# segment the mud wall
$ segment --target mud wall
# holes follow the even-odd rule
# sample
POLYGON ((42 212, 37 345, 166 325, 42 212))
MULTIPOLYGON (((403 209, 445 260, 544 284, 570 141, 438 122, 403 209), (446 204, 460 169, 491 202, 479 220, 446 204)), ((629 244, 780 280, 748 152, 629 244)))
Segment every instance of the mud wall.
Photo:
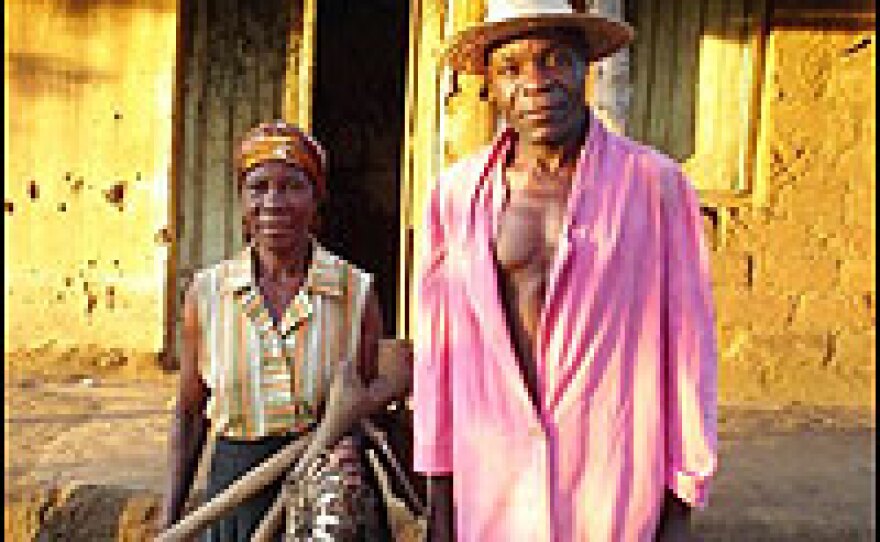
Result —
POLYGON ((873 10, 786 8, 785 2, 777 2, 771 16, 767 47, 757 165, 758 199, 750 206, 730 210, 730 221, 714 234, 713 268, 720 339, 720 394, 725 403, 741 402, 874 405, 876 322, 875 256, 876 224, 875 190, 876 35, 873 29, 873 10))
POLYGON ((5 337, 6 369, 71 370, 83 362, 83 370, 128 366, 138 360, 150 365, 163 347, 172 137, 172 114, 177 14, 175 0, 112 1, 12 0, 5 3, 5 66, 9 84, 5 115, 4 217, 5 227, 5 337))

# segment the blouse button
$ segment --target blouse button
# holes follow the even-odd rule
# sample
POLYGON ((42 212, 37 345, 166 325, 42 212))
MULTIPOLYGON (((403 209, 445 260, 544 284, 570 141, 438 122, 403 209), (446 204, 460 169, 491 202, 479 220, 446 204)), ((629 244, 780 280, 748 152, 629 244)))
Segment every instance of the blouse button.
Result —
POLYGON ((281 357, 281 346, 280 342, 277 337, 272 337, 270 341, 269 347, 271 356, 276 357, 281 357))

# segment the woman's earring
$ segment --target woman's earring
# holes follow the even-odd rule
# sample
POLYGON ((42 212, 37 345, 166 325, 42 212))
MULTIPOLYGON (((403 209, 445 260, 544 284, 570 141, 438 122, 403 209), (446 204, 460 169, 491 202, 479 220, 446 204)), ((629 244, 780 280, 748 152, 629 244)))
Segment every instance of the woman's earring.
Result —
POLYGON ((242 234, 245 244, 249 244, 252 239, 252 233, 250 227, 250 223, 246 216, 242 216, 242 234))
POLYGON ((310 222, 308 230, 309 230, 309 234, 315 237, 319 236, 321 232, 321 216, 320 209, 316 209, 312 215, 312 219, 310 222))

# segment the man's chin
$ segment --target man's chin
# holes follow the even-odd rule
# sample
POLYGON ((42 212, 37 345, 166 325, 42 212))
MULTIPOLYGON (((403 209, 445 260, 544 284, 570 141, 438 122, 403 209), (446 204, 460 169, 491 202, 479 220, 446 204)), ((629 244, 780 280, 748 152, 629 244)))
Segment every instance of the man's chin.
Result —
POLYGON ((544 145, 559 145, 565 143, 566 132, 562 129, 554 127, 550 128, 542 128, 531 128, 520 134, 523 138, 533 144, 544 145))
POLYGON ((569 143, 579 132, 578 127, 580 123, 573 123, 573 118, 570 118, 571 115, 577 115, 577 111, 566 113, 564 117, 555 115, 553 118, 541 119, 533 119, 531 123, 527 119, 522 119, 518 126, 515 125, 521 139, 530 143, 544 146, 563 145, 569 143))

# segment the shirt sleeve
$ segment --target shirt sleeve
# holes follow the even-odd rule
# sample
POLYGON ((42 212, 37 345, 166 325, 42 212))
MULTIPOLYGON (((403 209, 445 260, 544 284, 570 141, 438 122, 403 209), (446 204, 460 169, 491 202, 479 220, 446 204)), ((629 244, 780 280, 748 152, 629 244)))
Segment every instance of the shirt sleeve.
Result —
POLYGON ((440 189, 436 185, 429 198, 424 220, 422 244, 417 265, 415 314, 417 319, 414 341, 414 375, 413 398, 414 422, 414 469, 425 474, 442 475, 452 473, 452 409, 450 393, 449 326, 449 311, 447 261, 447 249, 441 213, 440 189))
POLYGON ((682 173, 676 170, 665 187, 664 212, 667 245, 666 264, 668 290, 667 301, 667 409, 667 486, 684 502, 696 508, 703 508, 707 501, 709 481, 717 469, 717 353, 714 311, 710 288, 709 257, 703 231, 703 221, 695 191, 682 173))

